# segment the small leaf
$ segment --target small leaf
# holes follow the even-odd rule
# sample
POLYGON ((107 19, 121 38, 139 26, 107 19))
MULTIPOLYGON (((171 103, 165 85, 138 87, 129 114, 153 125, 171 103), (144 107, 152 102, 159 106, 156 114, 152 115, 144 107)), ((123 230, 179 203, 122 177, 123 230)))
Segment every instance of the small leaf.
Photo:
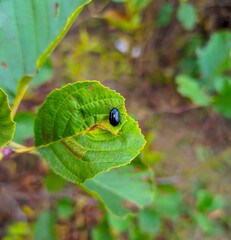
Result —
POLYGON ((109 212, 107 214, 108 218, 108 222, 110 226, 110 229, 112 229, 112 232, 117 234, 126 232, 132 225, 133 220, 133 216, 131 215, 127 215, 126 217, 122 218, 115 215, 109 212))
POLYGON ((141 133, 137 122, 130 118, 126 113, 123 97, 114 91, 108 89, 96 81, 86 81, 68 85, 58 90, 54 90, 48 97, 37 113, 34 130, 35 130, 35 145, 40 148, 38 150, 41 155, 48 163, 55 172, 69 181, 80 184, 93 177, 100 172, 106 171, 112 168, 125 165, 131 162, 138 154, 144 145, 145 141, 141 133), (120 114, 120 123, 115 127, 109 124, 109 112, 114 107, 118 107, 120 114))
POLYGON ((92 239, 95 240, 113 240, 114 238, 112 236, 110 232, 109 225, 106 217, 103 217, 103 218, 100 223, 96 225, 96 227, 92 230, 91 235, 92 239))
POLYGON ((182 56, 188 58, 192 58, 194 59, 195 54, 198 48, 199 49, 201 47, 204 41, 202 36, 198 35, 194 35, 196 36, 190 36, 192 37, 188 38, 187 43, 184 50, 184 56, 182 56))
POLYGON ((112 2, 121 2, 122 3, 123 2, 127 2, 129 0, 112 0, 112 2))
POLYGON ((210 103, 210 97, 206 92, 201 89, 200 88, 199 83, 195 80, 186 75, 179 75, 178 77, 177 75, 176 81, 178 85, 178 87, 177 89, 179 93, 186 97, 189 97, 193 102, 199 106, 208 106, 210 103))
POLYGON ((3 240, 15 240, 28 239, 32 239, 32 232, 30 224, 27 222, 14 222, 9 225, 8 225, 5 237, 3 237, 3 240))
POLYGON ((206 80, 204 81, 210 80, 222 74, 230 68, 231 64, 230 56, 231 46, 231 33, 229 32, 218 32, 220 33, 215 33, 211 35, 210 39, 206 46, 198 52, 198 63, 202 76, 202 78, 206 80))
POLYGON ((72 199, 68 198, 69 197, 65 197, 61 199, 57 202, 56 207, 56 211, 59 217, 63 219, 65 219, 71 216, 74 212, 73 202, 72 199))
POLYGON ((189 3, 181 3, 177 11, 177 17, 179 21, 181 24, 185 29, 190 31, 194 29, 196 22, 196 13, 195 9, 193 5, 189 3))
POLYGON ((53 192, 58 192, 62 190, 65 186, 66 182, 65 179, 61 178, 60 176, 56 174, 52 171, 49 171, 47 175, 46 176, 45 181, 45 185, 48 191, 53 192))
POLYGON ((151 182, 152 176, 152 172, 149 170, 142 170, 134 168, 130 166, 127 166, 116 169, 111 170, 108 172, 99 174, 93 179, 88 180, 83 186, 91 192, 96 193, 99 198, 103 201, 108 209, 113 213, 118 216, 122 217, 131 212, 136 211, 141 208, 148 204, 152 201, 153 197, 153 186, 151 182))
POLYGON ((141 11, 146 8, 151 1, 152 0, 141 0, 143 1, 137 0, 129 0, 127 1, 128 7, 132 13, 139 11, 141 11))
POLYGON ((155 195, 155 199, 153 208, 157 214, 159 216, 162 218, 166 218, 171 220, 175 220, 179 217, 181 213, 186 211, 186 206, 183 202, 183 200, 182 193, 176 190, 172 189, 171 192, 164 191, 166 192, 157 191, 155 195))
POLYGON ((213 84, 212 89, 213 89, 217 92, 219 93, 225 90, 226 86, 228 89, 231 84, 231 78, 228 76, 222 75, 220 75, 213 80, 213 84))
POLYGON ((193 76, 197 75, 198 71, 198 67, 197 62, 195 59, 191 59, 183 58, 179 63, 179 67, 181 74, 190 75, 188 76, 193 76))
POLYGON ((167 26, 170 22, 172 18, 173 12, 173 7, 172 3, 163 3, 160 9, 157 20, 157 26, 159 27, 163 27, 167 26))
POLYGON ((161 230, 161 226, 162 224, 160 216, 158 215, 154 209, 149 209, 149 208, 141 211, 138 216, 138 220, 140 228, 143 233, 149 234, 152 236, 154 236, 161 230))
POLYGON ((42 212, 40 216, 38 218, 35 224, 34 237, 35 240, 42 240, 40 239, 54 240, 56 239, 55 234, 55 219, 54 214, 49 210, 45 210, 47 211, 42 212))
POLYGON ((199 190, 197 193, 197 201, 196 203, 197 209, 201 212, 209 211, 207 210, 210 209, 213 203, 213 198, 212 194, 207 191, 203 190, 199 190))
POLYGON ((218 95, 214 97, 213 102, 213 106, 216 111, 221 114, 228 118, 231 118, 231 110, 230 106, 231 100, 231 86, 229 85, 227 85, 224 90, 221 91, 218 95))
POLYGON ((1 147, 5 145, 12 140, 14 132, 15 132, 15 124, 13 121, 11 114, 11 110, 8 102, 8 98, 5 92, 0 88, 0 147, 1 147))
POLYGON ((194 214, 193 212, 193 216, 197 224, 205 234, 212 235, 217 235, 221 233, 222 231, 222 229, 219 223, 215 221, 210 219, 205 215, 199 212, 195 212, 194 214))

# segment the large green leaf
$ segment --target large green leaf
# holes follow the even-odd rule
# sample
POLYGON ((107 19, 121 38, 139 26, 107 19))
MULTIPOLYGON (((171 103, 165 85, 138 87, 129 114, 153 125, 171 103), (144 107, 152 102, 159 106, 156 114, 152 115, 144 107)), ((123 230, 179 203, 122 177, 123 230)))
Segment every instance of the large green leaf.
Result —
POLYGON ((43 65, 47 58, 66 33, 84 5, 91 1, 89 0, 32 0, 28 1, 22 0, 1 0, 0 3, 0 80, 0 87, 2 87, 10 97, 14 97, 16 92, 16 86, 21 78, 26 75, 31 76, 35 74, 37 70, 43 65))
POLYGON ((98 81, 86 81, 68 85, 58 90, 54 90, 48 97, 37 113, 34 130, 35 130, 35 145, 40 148, 38 150, 41 155, 50 165, 55 172, 70 181, 77 183, 83 183, 88 179, 103 171, 106 171, 112 168, 128 164, 136 157, 142 148, 145 142, 144 138, 138 126, 138 123, 127 115, 124 104, 124 98, 119 94, 103 86, 98 81), (117 107, 120 112, 120 123, 115 127, 109 124, 109 112, 113 107, 117 107))
POLYGON ((5 145, 10 141, 12 140, 15 129, 15 124, 12 119, 11 112, 11 110, 8 102, 8 98, 4 91, 0 88, 0 147, 4 146, 5 145))
MULTIPOLYGON (((230 52, 231 50, 231 33, 229 32, 221 32, 217 33, 213 33, 207 45, 199 52, 198 53, 198 65, 199 65, 202 76, 205 80, 206 81, 210 80, 218 76, 228 70, 231 66, 230 52)), ((213 83, 211 82, 207 82, 207 84, 213 83)))
POLYGON ((135 211, 141 208, 150 203, 153 199, 154 193, 153 194, 152 175, 152 170, 143 170, 134 168, 131 166, 127 166, 125 167, 121 167, 117 169, 113 169, 108 172, 99 174, 94 178, 87 181, 83 186, 91 192, 96 193, 98 197, 103 201, 108 209, 114 214, 122 217, 129 213, 133 210, 135 211))

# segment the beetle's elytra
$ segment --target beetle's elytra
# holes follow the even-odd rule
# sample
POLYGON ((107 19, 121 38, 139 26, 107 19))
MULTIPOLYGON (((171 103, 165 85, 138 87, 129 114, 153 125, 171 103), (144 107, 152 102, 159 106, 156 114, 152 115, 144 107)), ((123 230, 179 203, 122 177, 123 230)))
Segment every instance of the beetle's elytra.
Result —
POLYGON ((116 126, 118 125, 120 121, 119 110, 117 108, 113 108, 110 112, 109 117, 109 121, 112 126, 116 126))

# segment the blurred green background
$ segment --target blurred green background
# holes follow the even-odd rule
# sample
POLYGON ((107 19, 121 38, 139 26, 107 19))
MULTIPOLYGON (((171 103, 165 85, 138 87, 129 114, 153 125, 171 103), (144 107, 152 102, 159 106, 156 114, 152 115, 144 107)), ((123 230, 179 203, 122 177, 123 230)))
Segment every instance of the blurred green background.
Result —
POLYGON ((29 155, 20 155, 9 161, 5 160, 0 163, 0 238, 4 240, 39 239, 81 239, 105 240, 112 239, 155 239, 159 240, 186 239, 231 239, 231 206, 230 202, 231 192, 231 150, 230 146, 231 136, 231 31, 231 2, 224 0, 201 0, 197 1, 175 0, 168 1, 160 0, 97 0, 87 5, 76 22, 37 76, 25 97, 15 120, 18 124, 14 141, 20 144, 33 145, 33 122, 36 109, 53 89, 75 81, 88 80, 98 80, 103 84, 121 93, 126 99, 126 106, 130 114, 138 120, 143 133, 146 137, 147 145, 136 160, 140 158, 153 169, 156 184, 155 198, 152 204, 134 216, 129 216, 125 219, 120 219, 105 211, 102 205, 72 184, 66 182, 50 171, 45 163, 35 156, 29 155))

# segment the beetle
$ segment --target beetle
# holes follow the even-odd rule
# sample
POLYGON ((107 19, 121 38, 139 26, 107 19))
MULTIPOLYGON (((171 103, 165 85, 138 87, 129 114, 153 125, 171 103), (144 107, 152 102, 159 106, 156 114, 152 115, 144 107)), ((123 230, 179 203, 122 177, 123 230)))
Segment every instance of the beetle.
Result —
POLYGON ((109 121, 112 126, 117 126, 119 124, 120 120, 120 114, 118 109, 116 108, 112 108, 114 109, 111 109, 109 116, 109 121))

